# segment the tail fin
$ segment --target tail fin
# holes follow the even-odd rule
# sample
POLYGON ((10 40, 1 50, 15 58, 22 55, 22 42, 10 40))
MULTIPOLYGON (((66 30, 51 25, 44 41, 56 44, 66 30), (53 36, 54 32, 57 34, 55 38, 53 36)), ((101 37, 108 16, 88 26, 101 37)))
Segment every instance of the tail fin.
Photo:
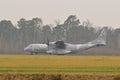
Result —
POLYGON ((107 31, 107 27, 103 27, 101 30, 101 32, 97 39, 94 40, 88 43, 95 44, 97 46, 105 46, 106 45, 106 41, 107 31))

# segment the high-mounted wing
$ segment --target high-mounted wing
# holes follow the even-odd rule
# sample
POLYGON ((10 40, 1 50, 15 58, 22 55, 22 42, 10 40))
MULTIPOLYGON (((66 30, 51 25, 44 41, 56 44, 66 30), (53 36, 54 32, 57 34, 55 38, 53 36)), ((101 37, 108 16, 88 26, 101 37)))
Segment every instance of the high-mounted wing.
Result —
POLYGON ((59 49, 66 49, 66 45, 65 45, 64 41, 63 41, 59 40, 61 41, 56 41, 55 43, 55 47, 59 49))

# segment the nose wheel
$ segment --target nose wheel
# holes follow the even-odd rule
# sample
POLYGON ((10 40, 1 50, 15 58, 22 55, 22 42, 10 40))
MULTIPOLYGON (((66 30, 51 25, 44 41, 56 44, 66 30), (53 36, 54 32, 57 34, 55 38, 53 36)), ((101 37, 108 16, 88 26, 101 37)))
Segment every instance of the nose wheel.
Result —
POLYGON ((52 53, 48 53, 51 55, 52 55, 52 53))
POLYGON ((33 55, 33 52, 29 53, 32 55, 33 55))

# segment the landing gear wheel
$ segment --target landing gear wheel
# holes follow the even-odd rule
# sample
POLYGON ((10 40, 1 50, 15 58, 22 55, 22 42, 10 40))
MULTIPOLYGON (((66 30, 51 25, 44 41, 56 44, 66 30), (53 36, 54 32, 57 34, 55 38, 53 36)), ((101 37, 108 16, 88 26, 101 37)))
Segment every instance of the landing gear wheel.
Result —
POLYGON ((30 54, 33 55, 32 51, 30 54))

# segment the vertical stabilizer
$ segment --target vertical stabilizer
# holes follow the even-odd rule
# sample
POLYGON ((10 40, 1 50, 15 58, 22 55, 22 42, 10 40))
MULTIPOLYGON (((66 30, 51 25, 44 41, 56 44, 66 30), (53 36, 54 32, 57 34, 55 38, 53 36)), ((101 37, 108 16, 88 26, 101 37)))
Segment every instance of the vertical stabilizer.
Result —
POLYGON ((106 41, 107 31, 107 27, 103 27, 101 30, 101 32, 97 39, 94 40, 88 43, 92 44, 96 44, 98 46, 105 46, 106 45, 106 41))

